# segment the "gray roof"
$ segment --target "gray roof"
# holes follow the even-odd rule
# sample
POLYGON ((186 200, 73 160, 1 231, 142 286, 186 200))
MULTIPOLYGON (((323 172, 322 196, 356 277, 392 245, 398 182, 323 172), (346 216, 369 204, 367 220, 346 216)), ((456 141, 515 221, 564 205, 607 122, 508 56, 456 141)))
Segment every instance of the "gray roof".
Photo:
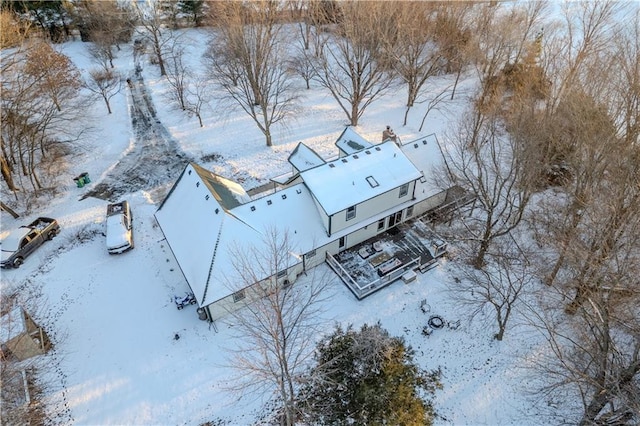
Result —
POLYGON ((246 192, 241 185, 231 180, 222 177, 204 168, 193 163, 191 164, 193 168, 203 181, 203 182, 221 206, 227 211, 252 200, 246 192))

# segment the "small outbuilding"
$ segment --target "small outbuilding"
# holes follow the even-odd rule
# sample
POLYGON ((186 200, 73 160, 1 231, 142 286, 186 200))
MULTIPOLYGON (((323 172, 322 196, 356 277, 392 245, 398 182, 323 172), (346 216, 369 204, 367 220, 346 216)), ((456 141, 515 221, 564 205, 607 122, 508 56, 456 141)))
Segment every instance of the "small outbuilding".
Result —
POLYGON ((25 310, 20 307, 15 307, 0 318, 0 346, 3 351, 8 351, 20 361, 27 359, 31 357, 43 354, 50 348, 50 340, 42 328, 38 326, 25 310))

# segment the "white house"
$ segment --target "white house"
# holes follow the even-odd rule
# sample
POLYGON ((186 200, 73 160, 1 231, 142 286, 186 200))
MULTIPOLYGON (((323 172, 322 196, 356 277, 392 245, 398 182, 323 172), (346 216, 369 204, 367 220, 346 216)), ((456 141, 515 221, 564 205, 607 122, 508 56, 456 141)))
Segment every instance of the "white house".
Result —
POLYGON ((301 142, 289 157, 293 172, 272 180, 278 185, 277 191, 251 199, 240 185, 192 163, 187 166, 155 214, 158 223, 199 305, 201 317, 215 320, 261 294, 270 286, 291 283, 304 271, 325 261, 326 253, 335 254, 377 235, 398 224, 441 205, 446 197, 446 191, 434 187, 429 176, 443 159, 436 137, 432 135, 399 146, 390 141, 372 145, 348 126, 338 140, 339 157, 328 162, 301 142), (291 251, 286 256, 270 257, 269 241, 272 235, 287 236, 291 251), (252 253, 251 275, 239 259, 242 253, 252 253))

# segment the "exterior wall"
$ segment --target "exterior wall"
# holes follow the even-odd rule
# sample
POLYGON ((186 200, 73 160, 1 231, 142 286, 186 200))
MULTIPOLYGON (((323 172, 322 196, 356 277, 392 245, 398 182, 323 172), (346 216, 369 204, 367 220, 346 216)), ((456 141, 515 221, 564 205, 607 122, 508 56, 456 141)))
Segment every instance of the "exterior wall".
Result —
POLYGON ((305 269, 309 270, 319 265, 325 261, 327 251, 328 252, 333 253, 338 250, 338 241, 334 241, 326 245, 315 249, 315 255, 310 257, 308 253, 304 255, 304 259, 305 269))
MULTIPOLYGON (((366 226, 346 236, 346 248, 350 248, 376 235, 377 233, 377 222, 366 226)), ((331 254, 335 254, 339 251, 335 250, 337 251, 331 252, 331 254)))
POLYGON ((323 224, 326 231, 329 232, 329 224, 330 222, 329 217, 325 212, 313 195, 312 197, 315 205, 323 224))
MULTIPOLYGON (((210 320, 214 321, 223 317, 230 313, 235 311, 265 296, 265 291, 275 286, 276 278, 273 276, 264 280, 239 290, 244 292, 245 298, 234 302, 234 293, 211 304, 205 307, 208 311, 210 320)), ((287 275, 277 281, 282 285, 286 279, 290 283, 294 283, 299 275, 303 273, 303 263, 301 262, 291 266, 287 270, 287 275)))
POLYGON ((428 211, 440 206, 444 203, 447 195, 446 191, 443 191, 426 199, 418 203, 414 207, 414 211, 413 216, 416 217, 425 213, 428 211))
POLYGON ((346 210, 341 211, 331 216, 331 235, 352 225, 365 220, 375 215, 396 205, 406 202, 412 198, 415 185, 415 181, 409 182, 409 187, 406 195, 399 198, 399 187, 356 205, 356 216, 348 221, 346 219, 346 210))

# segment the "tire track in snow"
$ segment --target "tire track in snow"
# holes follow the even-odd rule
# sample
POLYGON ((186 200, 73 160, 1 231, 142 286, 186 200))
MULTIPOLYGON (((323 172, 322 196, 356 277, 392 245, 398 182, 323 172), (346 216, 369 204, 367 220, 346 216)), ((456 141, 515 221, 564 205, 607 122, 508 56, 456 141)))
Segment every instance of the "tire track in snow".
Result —
POLYGON ((177 143, 157 117, 155 109, 140 72, 136 72, 133 78, 127 80, 131 98, 129 110, 135 140, 132 149, 112 168, 104 179, 98 183, 81 198, 94 197, 114 202, 120 199, 123 195, 141 190, 151 190, 167 185, 176 179, 189 161, 188 156, 182 152, 177 143))

